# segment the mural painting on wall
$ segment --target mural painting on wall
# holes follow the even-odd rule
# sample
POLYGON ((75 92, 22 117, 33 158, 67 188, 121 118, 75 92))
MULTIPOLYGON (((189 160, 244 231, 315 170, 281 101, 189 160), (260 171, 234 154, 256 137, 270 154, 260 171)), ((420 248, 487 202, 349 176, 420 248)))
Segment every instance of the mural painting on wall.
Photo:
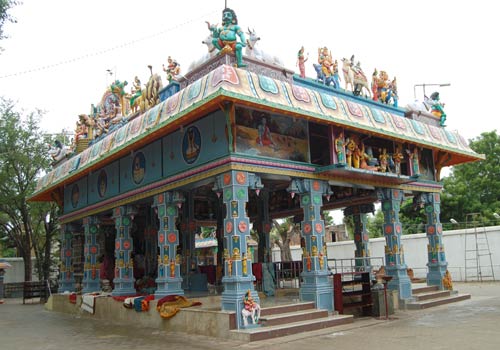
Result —
POLYGON ((139 184, 143 181, 145 174, 145 157, 143 153, 141 152, 137 152, 139 153, 135 154, 133 162, 132 177, 135 184, 139 184))
POLYGON ((237 135, 237 151, 243 153, 251 155, 278 158, 291 161, 310 162, 308 136, 308 125, 306 120, 295 120, 288 117, 276 115, 266 112, 236 107, 236 113, 237 135))
POLYGON ((195 126, 189 126, 183 136, 182 149, 182 154, 184 159, 187 164, 191 164, 195 162, 199 155, 201 150, 201 135, 199 129, 195 126))

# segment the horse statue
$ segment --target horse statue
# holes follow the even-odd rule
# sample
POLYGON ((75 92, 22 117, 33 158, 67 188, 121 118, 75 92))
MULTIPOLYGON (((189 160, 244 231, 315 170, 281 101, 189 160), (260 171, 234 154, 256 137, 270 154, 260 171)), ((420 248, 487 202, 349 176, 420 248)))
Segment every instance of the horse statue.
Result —
POLYGON ((69 158, 69 157, 71 153, 71 149, 67 146, 62 144, 59 140, 55 140, 54 145, 48 145, 49 149, 48 148, 48 153, 51 157, 53 161, 52 162, 52 166, 56 165, 65 159, 69 158))
POLYGON ((151 75, 146 85, 141 94, 140 107, 141 113, 156 105, 160 102, 159 92, 163 87, 161 78, 159 74, 153 74, 151 64, 147 67, 150 69, 151 75))
POLYGON ((347 90, 349 85, 351 85, 351 88, 354 95, 359 96, 364 88, 368 92, 368 96, 372 97, 371 91, 368 84, 368 80, 363 72, 359 69, 356 71, 353 69, 351 60, 346 58, 342 58, 343 67, 342 68, 343 73, 345 82, 345 90, 347 90))
POLYGON ((373 100, 382 102, 380 103, 388 104, 392 103, 396 108, 398 104, 397 89, 396 78, 391 82, 388 75, 386 71, 382 71, 378 72, 376 68, 372 76, 372 84, 373 100))

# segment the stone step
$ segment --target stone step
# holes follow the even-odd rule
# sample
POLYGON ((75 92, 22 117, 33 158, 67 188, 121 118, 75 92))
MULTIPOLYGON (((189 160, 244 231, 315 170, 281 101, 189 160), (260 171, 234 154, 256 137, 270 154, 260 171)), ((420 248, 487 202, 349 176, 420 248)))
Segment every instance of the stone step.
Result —
POLYGON ((471 294, 456 294, 451 296, 432 299, 427 300, 410 302, 406 304, 407 309, 413 309, 411 310, 419 309, 423 309, 460 301, 466 300, 471 298, 471 294))
POLYGON ((290 323, 279 325, 236 330, 231 330, 231 337, 236 340, 247 342, 257 341, 291 335, 299 333, 328 328, 353 322, 353 315, 337 315, 335 316, 330 316, 316 319, 290 323))
POLYGON ((287 313, 299 311, 304 310, 308 310, 315 309, 315 305, 314 302, 299 302, 301 303, 291 304, 286 304, 269 307, 263 308, 261 310, 261 318, 264 316, 273 315, 283 313, 287 313))
POLYGON ((419 301, 433 299, 451 296, 451 292, 448 290, 444 290, 442 291, 435 291, 418 293, 414 296, 418 302, 419 301))
POLYGON ((312 310, 301 310, 293 312, 286 313, 282 313, 271 315, 265 316, 261 316, 260 320, 261 326, 271 326, 288 323, 310 320, 319 318, 323 318, 328 316, 328 311, 326 310, 310 309, 312 310))
POLYGON ((412 289, 412 294, 427 293, 427 292, 438 291, 439 289, 439 287, 437 286, 427 286, 423 287, 419 287, 412 289))

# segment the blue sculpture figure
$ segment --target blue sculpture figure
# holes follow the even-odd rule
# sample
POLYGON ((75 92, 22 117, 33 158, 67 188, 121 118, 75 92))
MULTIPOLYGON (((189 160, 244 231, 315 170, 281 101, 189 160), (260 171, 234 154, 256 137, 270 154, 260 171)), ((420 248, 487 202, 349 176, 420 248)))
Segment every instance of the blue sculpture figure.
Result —
POLYGON ((436 116, 440 118, 440 125, 441 127, 445 127, 446 115, 443 109, 444 105, 444 104, 440 102, 439 92, 433 92, 430 97, 431 109, 431 113, 436 116))
POLYGON ((312 64, 317 74, 317 81, 322 83, 328 86, 332 84, 334 88, 338 88, 340 84, 339 80, 338 69, 338 62, 336 61, 334 62, 331 55, 327 47, 318 49, 318 64, 312 64))
POLYGON ((220 53, 234 52, 237 60, 237 67, 246 67, 242 60, 242 48, 246 46, 246 41, 244 33, 238 24, 237 17, 233 9, 225 8, 223 11, 222 23, 223 23, 222 27, 217 28, 214 26, 209 27, 213 35, 212 44, 218 49, 220 53), (236 41, 238 36, 241 41, 236 41))

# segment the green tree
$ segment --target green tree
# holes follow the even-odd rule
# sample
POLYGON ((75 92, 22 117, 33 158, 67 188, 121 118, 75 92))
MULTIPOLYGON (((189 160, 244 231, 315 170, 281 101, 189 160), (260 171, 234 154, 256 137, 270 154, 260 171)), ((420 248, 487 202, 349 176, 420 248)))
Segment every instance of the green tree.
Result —
POLYGON ((464 164, 453 167, 450 176, 443 179, 444 189, 441 199, 441 222, 448 222, 452 218, 462 223, 466 221, 468 213, 481 213, 486 222, 494 222, 495 219, 493 213, 500 213, 500 137, 496 130, 483 133, 477 138, 470 140, 470 147, 477 153, 486 155, 486 159, 478 162, 464 164))
POLYGON ((17 21, 7 12, 14 6, 19 4, 19 2, 18 1, 8 0, 0 0, 0 40, 5 39, 6 37, 3 30, 5 23, 9 22, 14 23, 17 21))
POLYGON ((293 217, 289 217, 282 220, 273 220, 273 227, 271 230, 271 235, 274 239, 274 243, 280 248, 281 256, 281 261, 293 261, 290 248, 291 238, 296 235, 300 235, 300 224, 293 223, 293 217))
POLYGON ((49 273, 52 246, 57 230, 57 207, 53 204, 28 202, 27 198, 34 192, 37 179, 49 165, 46 149, 46 141, 39 128, 40 111, 34 112, 24 115, 15 110, 15 106, 11 101, 0 98, 0 213, 0 239, 5 238, 16 247, 18 253, 23 259, 25 267, 25 280, 29 282, 32 278, 32 252, 35 256, 39 278, 45 278, 49 273))

